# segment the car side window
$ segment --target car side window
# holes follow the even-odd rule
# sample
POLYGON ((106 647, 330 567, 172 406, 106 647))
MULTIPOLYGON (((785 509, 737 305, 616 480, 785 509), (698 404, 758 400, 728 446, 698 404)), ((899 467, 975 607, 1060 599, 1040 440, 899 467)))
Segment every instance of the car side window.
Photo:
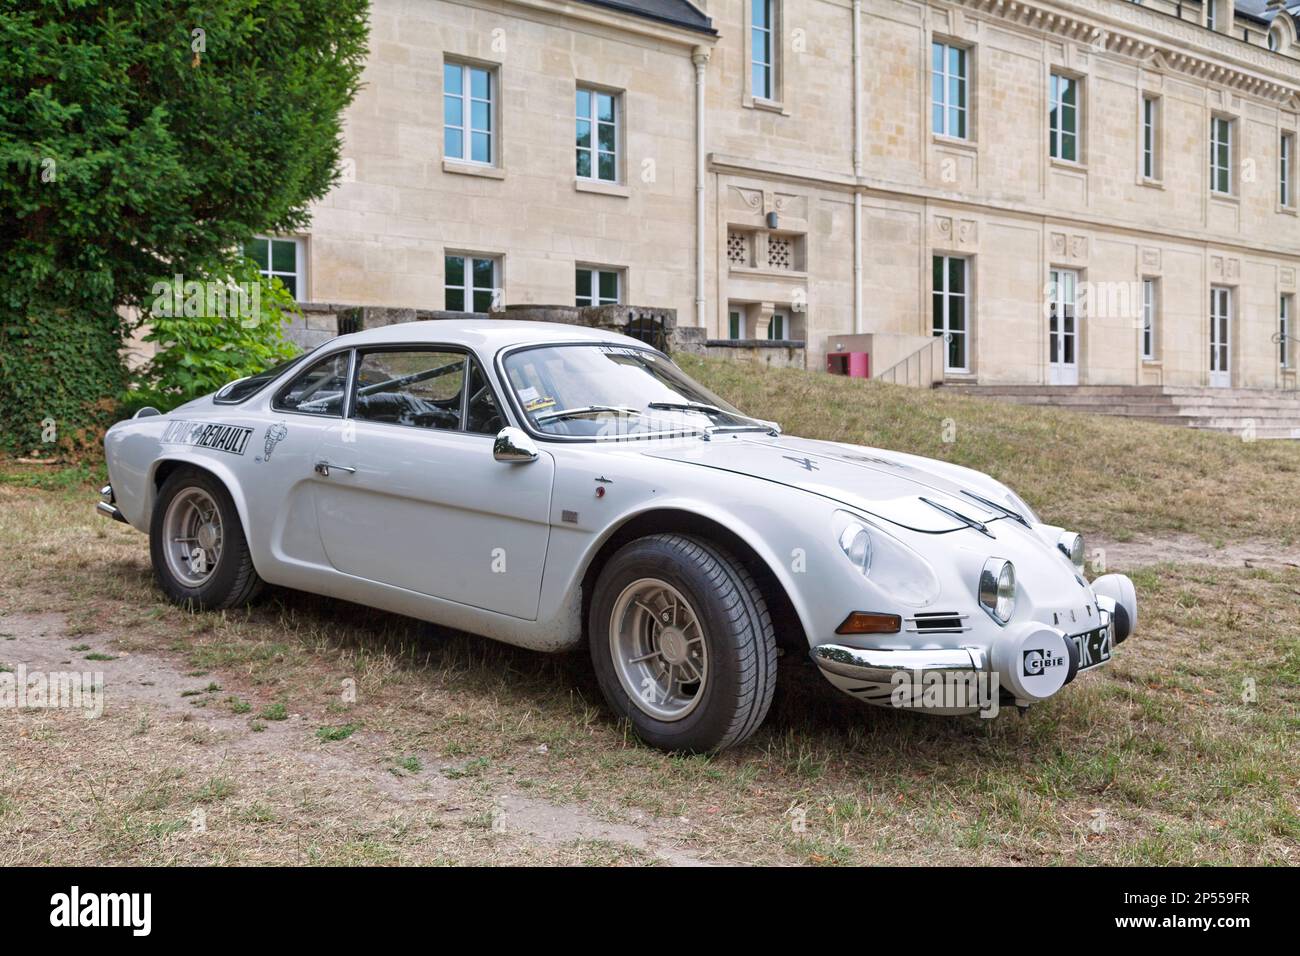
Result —
POLYGON ((349 369, 349 351, 344 350, 313 364, 293 379, 277 393, 272 405, 277 410, 332 417, 342 417, 349 369))
POLYGON ((494 435, 504 427, 505 422, 500 412, 493 390, 477 360, 471 359, 471 369, 469 381, 469 394, 467 408, 466 431, 473 433, 494 435))
POLYGON ((354 417, 361 420, 447 430, 461 430, 463 391, 466 377, 467 356, 456 351, 412 350, 370 351, 360 354, 355 388, 354 417))

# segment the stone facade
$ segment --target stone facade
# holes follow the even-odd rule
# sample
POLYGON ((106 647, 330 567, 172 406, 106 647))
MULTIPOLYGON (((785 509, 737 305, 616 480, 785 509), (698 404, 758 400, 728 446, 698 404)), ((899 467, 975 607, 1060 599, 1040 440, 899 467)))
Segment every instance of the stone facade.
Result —
MULTIPOLYGON (((1279 363, 1279 311, 1286 296, 1295 322, 1300 233, 1292 168, 1290 205, 1280 203, 1280 141, 1288 133, 1295 164, 1300 58, 1292 14, 1262 0, 1225 9, 1212 31, 1198 2, 1155 0, 775 0, 771 8, 776 49, 769 96, 755 96, 752 0, 700 1, 712 29, 574 0, 374 0, 370 62, 346 126, 344 181, 317 206, 304 245, 306 299, 432 310, 447 307, 447 255, 493 260, 493 307, 574 302, 576 268, 617 273, 619 302, 675 311, 681 326, 703 326, 699 339, 802 340, 807 349, 781 358, 820 369, 836 335, 873 334, 895 342, 933 332, 935 255, 965 262, 965 367, 947 377, 989 383, 1049 383, 1062 371, 1050 362, 1049 299, 1076 316, 1073 379, 1082 384, 1210 384, 1211 289, 1226 288, 1227 366, 1214 383, 1260 387, 1295 384, 1279 363), (477 165, 445 157, 444 97, 448 63, 487 69, 493 82, 491 162, 477 165), (616 183, 575 176, 575 92, 582 88, 613 94, 617 105, 616 183), (932 131, 932 56, 935 41, 965 51, 966 135, 957 138, 932 131), (1052 74, 1075 81, 1078 141, 1074 161, 1049 156, 1052 74), (1229 191, 1211 190, 1211 124, 1217 117, 1231 126, 1229 191), (1144 175, 1144 96, 1155 103, 1153 176, 1144 175), (704 81, 703 180, 697 180, 696 68, 704 81), (703 285, 697 284, 697 186, 703 186, 703 285), (1151 294, 1152 355, 1143 359, 1143 297, 1151 294), (854 81, 854 7, 859 9, 857 85, 854 81)), ((757 344, 719 347, 719 354, 778 354, 757 344)))

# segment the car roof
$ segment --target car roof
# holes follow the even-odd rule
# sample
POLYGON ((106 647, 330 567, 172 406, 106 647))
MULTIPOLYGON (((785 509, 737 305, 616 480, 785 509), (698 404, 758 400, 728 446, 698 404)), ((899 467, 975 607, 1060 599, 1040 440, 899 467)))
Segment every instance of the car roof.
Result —
POLYGON ((529 321, 485 319, 438 319, 388 325, 340 336, 331 342, 330 346, 362 347, 373 345, 422 343, 459 345, 472 348, 484 354, 493 354, 504 346, 526 344, 590 342, 604 342, 621 345, 647 347, 642 341, 602 329, 560 323, 529 321))

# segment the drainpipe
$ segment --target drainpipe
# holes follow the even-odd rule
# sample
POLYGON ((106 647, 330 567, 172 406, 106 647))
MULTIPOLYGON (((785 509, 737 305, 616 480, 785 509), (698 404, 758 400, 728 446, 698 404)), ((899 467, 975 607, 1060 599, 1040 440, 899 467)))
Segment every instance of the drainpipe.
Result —
POLYGON ((860 20, 861 22, 861 0, 852 0, 852 44, 853 169, 855 181, 853 203, 853 329, 855 334, 862 334, 863 328, 862 249, 863 244, 862 227, 862 197, 858 181, 863 176, 862 145, 860 20))
POLYGON ((706 203, 705 168, 705 70, 710 57, 710 50, 703 46, 696 46, 692 53, 692 62, 695 68, 696 178, 696 217, 695 308, 696 324, 707 329, 705 289, 705 225, 706 203))

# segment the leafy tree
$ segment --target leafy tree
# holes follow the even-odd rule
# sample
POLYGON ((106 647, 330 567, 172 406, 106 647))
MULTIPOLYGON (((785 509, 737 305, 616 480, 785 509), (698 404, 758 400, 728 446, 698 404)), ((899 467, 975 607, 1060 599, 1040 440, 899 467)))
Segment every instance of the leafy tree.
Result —
POLYGON ((308 204, 326 194, 338 175, 342 112, 357 92, 367 41, 367 0, 8 0, 0 10, 0 445, 23 449, 38 445, 44 421, 53 418, 64 430, 102 423, 105 413, 93 406, 120 393, 124 373, 114 357, 120 340, 119 307, 147 304, 155 280, 219 278, 241 269, 237 254, 255 233, 297 231, 308 225, 308 204))

